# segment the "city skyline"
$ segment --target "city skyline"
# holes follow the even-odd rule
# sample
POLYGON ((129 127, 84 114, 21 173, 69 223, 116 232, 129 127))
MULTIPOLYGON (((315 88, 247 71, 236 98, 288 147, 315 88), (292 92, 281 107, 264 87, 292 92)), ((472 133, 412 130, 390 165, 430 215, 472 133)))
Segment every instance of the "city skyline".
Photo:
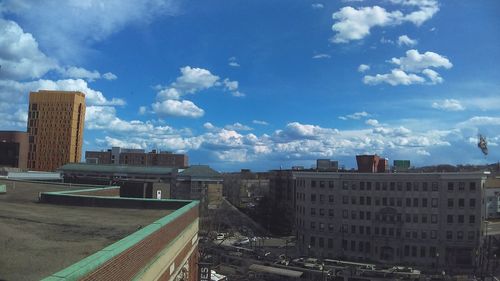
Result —
POLYGON ((112 147, 156 149, 188 154, 192 164, 203 163, 225 172, 245 168, 264 170, 296 165, 310 166, 319 158, 335 159, 347 167, 356 167, 353 155, 369 153, 396 159, 411 159, 412 165, 453 164, 485 164, 500 160, 500 140, 500 71, 496 63, 500 61, 499 4, 493 1, 438 1, 432 0, 338 1, 331 3, 324 1, 242 1, 199 3, 192 1, 158 0, 136 2, 110 1, 68 2, 46 1, 42 7, 27 1, 5 1, 0 7, 0 96, 0 130, 26 130, 29 91, 43 90, 81 91, 86 94, 87 107, 83 150, 105 150, 112 147), (477 147, 478 133, 487 137, 490 155, 484 156, 477 147))

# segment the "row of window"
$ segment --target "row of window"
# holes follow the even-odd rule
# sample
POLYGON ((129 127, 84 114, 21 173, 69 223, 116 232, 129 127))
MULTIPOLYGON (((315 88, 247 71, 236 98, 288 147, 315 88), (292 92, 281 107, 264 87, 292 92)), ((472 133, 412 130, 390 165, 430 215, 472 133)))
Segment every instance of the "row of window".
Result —
MULTIPOLYGON (((439 182, 392 182, 350 181, 342 181, 342 190, 372 190, 372 188, 376 191, 426 191, 439 191, 439 182)), ((461 191, 465 191, 467 185, 470 192, 476 192, 476 182, 454 182, 447 182, 447 190, 451 192, 456 190, 461 191)), ((326 187, 331 188, 335 188, 335 181, 329 180, 310 180, 310 187, 313 188, 317 187, 324 188, 326 187)), ((302 187, 306 186, 306 179, 298 179, 296 182, 297 186, 302 187)))

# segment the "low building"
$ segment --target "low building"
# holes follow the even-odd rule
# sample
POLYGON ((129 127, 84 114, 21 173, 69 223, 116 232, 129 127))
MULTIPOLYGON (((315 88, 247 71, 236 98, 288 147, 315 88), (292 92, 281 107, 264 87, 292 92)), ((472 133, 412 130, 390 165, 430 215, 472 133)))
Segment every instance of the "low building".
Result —
POLYGON ((8 186, 5 194, 0 195, 0 212, 9 216, 0 216, 0 279, 5 280, 184 280, 194 281, 198 279, 198 229, 199 221, 197 201, 190 201, 120 198, 120 187, 82 189, 75 186, 20 182, 16 182, 15 189, 10 181, 0 181, 8 186))
POLYGON ((123 165, 146 166, 160 166, 184 168, 188 166, 188 156, 185 154, 176 154, 166 151, 161 151, 153 150, 150 152, 146 153, 144 149, 131 149, 116 147, 111 148, 106 151, 86 151, 85 154, 86 163, 93 164, 108 164, 123 165))
POLYGON ((28 132, 12 131, 0 131, 0 167, 19 168, 17 169, 25 170, 27 169, 28 153, 28 132))
POLYGON ((109 165, 102 165, 82 163, 72 163, 62 166, 59 170, 62 174, 65 183, 89 184, 98 185, 118 185, 122 186, 121 193, 122 196, 141 198, 161 198, 166 199, 171 197, 170 192, 172 183, 175 179, 177 173, 177 169, 168 167, 150 167, 108 164, 109 165))

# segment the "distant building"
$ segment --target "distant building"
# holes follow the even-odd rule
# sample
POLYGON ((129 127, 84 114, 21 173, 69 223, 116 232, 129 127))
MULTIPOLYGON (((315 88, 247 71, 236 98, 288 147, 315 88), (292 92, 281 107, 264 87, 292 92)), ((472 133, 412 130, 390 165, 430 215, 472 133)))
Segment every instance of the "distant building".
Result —
POLYGON ((359 173, 382 173, 387 172, 389 171, 388 166, 388 159, 379 157, 378 155, 357 155, 356 158, 359 173))
POLYGON ((168 167, 150 167, 106 164, 108 165, 100 165, 81 163, 71 163, 60 167, 59 171, 61 171, 65 183, 89 184, 96 185, 117 185, 122 187, 120 195, 124 197, 145 198, 159 198, 167 199, 171 197, 170 192, 172 183, 175 179, 177 173, 177 169, 168 167))
POLYGON ((29 101, 28 122, 29 147, 28 158, 28 169, 39 171, 53 171, 67 163, 80 162, 82 155, 82 150, 83 134, 85 114, 85 94, 78 92, 39 90, 41 91, 30 93, 29 101))
POLYGON ((27 170, 28 148, 28 135, 26 132, 12 131, 0 131, 0 167, 5 167, 18 168, 23 170, 27 170))
POLYGON ((334 171, 334 172, 338 171, 339 166, 338 165, 338 161, 334 161, 329 159, 317 159, 317 163, 316 168, 318 171, 334 171))
POLYGON ((214 209, 219 207, 222 202, 222 188, 223 178, 221 174, 211 168, 207 165, 193 165, 185 169, 179 169, 176 179, 176 183, 172 187, 171 194, 173 199, 195 200, 199 200, 202 212, 208 209, 214 209))
POLYGON ((393 168, 394 172, 398 172, 407 171, 410 169, 410 160, 394 160, 393 163, 393 168))
POLYGON ((116 147, 111 148, 106 151, 86 151, 85 154, 86 163, 93 164, 110 164, 123 165, 146 166, 160 166, 177 167, 181 168, 188 167, 188 156, 185 154, 175 154, 170 152, 164 151, 157 152, 157 150, 153 150, 150 152, 146 153, 144 149, 131 149, 116 147))
POLYGON ((249 170, 242 169, 241 172, 231 173, 224 174, 223 192, 226 197, 233 205, 244 208, 247 207, 252 207, 256 205, 260 199, 269 194, 269 173, 254 173, 249 170))

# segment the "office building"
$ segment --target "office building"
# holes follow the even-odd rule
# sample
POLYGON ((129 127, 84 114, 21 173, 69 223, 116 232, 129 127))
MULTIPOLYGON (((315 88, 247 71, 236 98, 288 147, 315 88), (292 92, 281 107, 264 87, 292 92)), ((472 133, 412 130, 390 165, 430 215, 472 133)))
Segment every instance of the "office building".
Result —
MULTIPOLYGON (((298 249, 305 255, 389 264, 411 265, 434 268, 472 269, 477 260, 477 252, 480 256, 485 235, 493 235, 492 229, 499 228, 491 221, 489 225, 490 233, 486 233, 485 226, 486 213, 485 196, 485 183, 490 175, 486 172, 431 173, 340 173, 305 171, 290 171, 286 178, 293 193, 293 200, 289 200, 287 204, 294 209, 294 223, 298 249)), ((489 192, 492 196, 496 193, 491 189, 489 192)), ((492 201, 498 202, 497 196, 492 201)))
POLYGON ((28 143, 28 135, 26 132, 12 131, 0 131, 0 167, 18 168, 24 171, 27 167, 28 143))
POLYGON ((109 164, 124 165, 147 166, 163 166, 183 168, 188 167, 188 156, 185 154, 176 154, 166 151, 161 151, 153 150, 150 152, 146 153, 144 149, 132 149, 116 147, 111 147, 113 148, 106 151, 86 151, 85 154, 86 163, 93 164, 109 164))
POLYGON ((28 122, 29 149, 28 156, 28 169, 39 171, 53 171, 67 163, 80 162, 82 154, 83 131, 84 127, 85 111, 85 95, 80 92, 58 91, 51 91, 41 90, 39 91, 30 93, 29 101, 28 122))
POLYGON ((252 208, 258 204, 261 199, 269 194, 269 178, 268 173, 256 173, 243 169, 239 172, 233 173, 225 173, 223 176, 224 180, 223 185, 223 191, 224 195, 232 204, 241 208, 252 208))
POLYGON ((172 198, 176 199, 191 200, 199 200, 201 211, 205 214, 207 209, 216 209, 222 204, 222 194, 223 178, 221 174, 211 168, 207 165, 193 165, 186 169, 179 169, 176 179, 176 183, 172 186, 171 193, 172 198))

